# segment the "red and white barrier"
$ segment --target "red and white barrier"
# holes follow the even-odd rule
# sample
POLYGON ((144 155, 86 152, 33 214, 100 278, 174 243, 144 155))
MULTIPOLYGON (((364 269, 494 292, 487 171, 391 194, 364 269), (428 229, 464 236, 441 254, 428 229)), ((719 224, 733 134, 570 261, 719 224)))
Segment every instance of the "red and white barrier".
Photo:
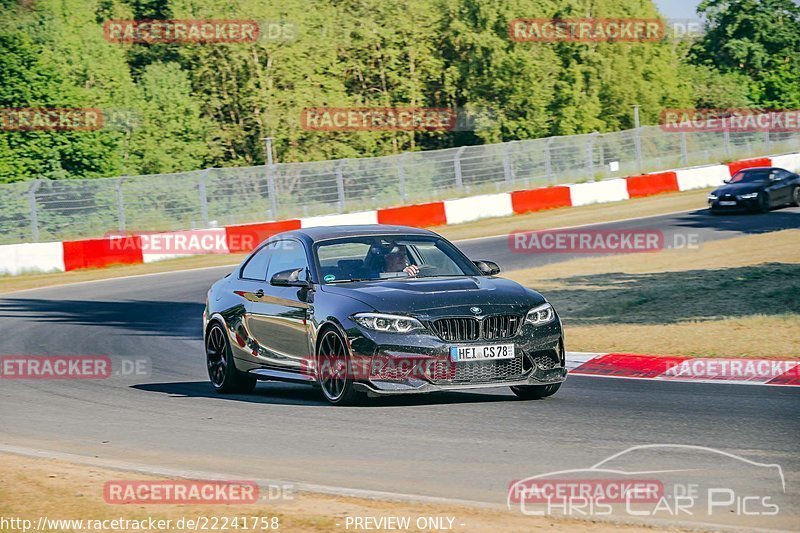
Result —
POLYGON ((101 268, 121 264, 135 264, 144 263, 141 240, 137 235, 127 236, 71 241, 63 241, 63 258, 65 271, 89 268, 101 268))
POLYGON ((46 242, 44 243, 25 243, 0 246, 0 274, 18 275, 30 272, 64 272, 64 250, 61 242, 46 242))
MULTIPOLYGON (((731 162, 727 164, 703 166, 593 182, 540 188, 366 211, 228 226, 224 228, 194 231, 224 234, 224 243, 214 250, 200 253, 234 253, 247 252, 271 235, 289 230, 319 226, 362 224, 390 224, 426 227, 467 222, 484 218, 505 216, 549 209, 619 201, 661 193, 683 191, 720 185, 740 169, 758 166, 777 166, 800 172, 800 153, 731 162)), ((149 246, 148 236, 124 236, 62 242, 5 245, 0 247, 0 274, 15 275, 32 271, 66 271, 84 268, 97 268, 111 265, 149 262, 197 254, 155 250, 149 246)), ((161 233, 165 238, 172 238, 189 232, 178 232, 161 233)))
POLYGON ((230 252, 225 228, 211 228, 213 229, 179 231, 162 233, 147 233, 139 235, 141 241, 143 262, 148 263, 196 255, 213 254, 226 254, 230 252))
POLYGON ((642 197, 669 192, 675 192, 680 190, 678 184, 676 171, 663 172, 629 177, 624 181, 626 181, 628 193, 631 198, 642 197))
POLYGON ((572 206, 571 199, 570 186, 556 186, 530 190, 516 191, 511 193, 512 205, 515 214, 524 214, 522 213, 572 206))
POLYGON ((483 218, 502 216, 508 216, 514 214, 510 193, 499 193, 501 194, 484 195, 444 201, 444 206, 447 224, 456 224, 476 220, 483 218))
POLYGON ((603 353, 605 354, 567 352, 566 364, 570 374, 618 378, 709 383, 721 383, 759 385, 800 386, 800 360, 796 359, 699 358, 680 356, 657 356, 633 354, 603 353))
POLYGON ((324 226, 349 225, 378 224, 378 215, 376 210, 358 212, 319 216, 304 218, 300 219, 302 229, 306 228, 324 226))
POLYGON ((275 234, 301 228, 301 222, 297 219, 291 219, 290 220, 258 223, 254 223, 228 226, 225 228, 228 250, 233 253, 249 252, 261 242, 275 234))
POLYGON ((677 182, 679 191, 685 191, 694 189, 721 186, 725 180, 731 177, 728 165, 712 165, 676 170, 677 182))
POLYGON ((404 206, 382 209, 378 210, 378 221, 380 224, 414 226, 412 227, 427 227, 447 224, 447 217, 444 202, 433 202, 429 203, 408 206, 404 206))
POLYGON ((772 165, 776 167, 783 168, 790 171, 795 172, 800 172, 800 153, 796 154, 788 154, 776 156, 771 157, 772 165))
POLYGON ((593 204, 626 200, 630 198, 628 191, 626 179, 619 178, 579 184, 570 185, 571 206, 573 207, 593 204))

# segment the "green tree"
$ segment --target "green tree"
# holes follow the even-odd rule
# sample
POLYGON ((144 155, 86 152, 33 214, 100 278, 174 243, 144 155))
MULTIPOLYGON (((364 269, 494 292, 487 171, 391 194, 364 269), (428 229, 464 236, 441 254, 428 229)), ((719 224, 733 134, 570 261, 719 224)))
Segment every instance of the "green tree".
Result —
MULTIPOLYGON (((90 177, 112 175, 120 170, 119 162, 114 151, 115 135, 100 131, 0 131, 0 182, 12 182, 35 178, 56 179, 71 177, 90 177)), ((13 29, 0 29, 0 95, 0 108, 60 107, 64 108, 85 107, 87 100, 83 91, 69 84, 27 33, 13 29)))
POLYGON ((141 110, 141 125, 133 130, 131 141, 131 152, 136 161, 135 165, 141 173, 149 174, 187 171, 202 168, 210 160, 213 148, 211 136, 212 122, 201 114, 201 104, 192 96, 190 80, 178 64, 151 63, 144 69, 139 85, 143 93, 144 100, 141 110))
POLYGON ((698 7, 698 12, 707 18, 704 35, 693 48, 693 58, 696 63, 712 66, 725 73, 742 73, 753 80, 751 99, 759 106, 778 109, 796 109, 800 103, 800 85, 797 81, 797 73, 800 69, 800 5, 792 0, 705 0, 698 7))

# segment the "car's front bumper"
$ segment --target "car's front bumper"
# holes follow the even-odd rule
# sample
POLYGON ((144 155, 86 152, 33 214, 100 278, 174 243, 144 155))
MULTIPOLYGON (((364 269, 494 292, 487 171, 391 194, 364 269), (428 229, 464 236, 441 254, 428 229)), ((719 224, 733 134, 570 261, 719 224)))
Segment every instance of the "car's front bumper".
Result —
POLYGON ((374 396, 380 396, 404 394, 415 394, 450 391, 457 391, 492 388, 503 386, 518 386, 541 385, 560 383, 566 380, 567 374, 566 368, 560 367, 547 370, 537 369, 531 370, 527 376, 522 379, 489 381, 483 382, 472 382, 434 383, 420 379, 414 378, 402 381, 384 381, 374 380, 357 382, 353 384, 356 389, 374 396))
POLYGON ((744 200, 736 198, 719 198, 716 200, 708 200, 708 208, 715 212, 730 211, 751 211, 758 208, 758 199, 744 199, 744 200))
POLYGON ((450 374, 431 375, 424 371, 396 372, 387 380, 383 372, 363 372, 354 379, 354 388, 372 395, 389 395, 477 389, 504 386, 546 385, 563 382, 567 375, 565 364, 562 327, 557 317, 553 322, 540 326, 524 324, 515 337, 502 340, 483 340, 471 342, 447 342, 432 334, 420 334, 411 336, 365 331, 361 328, 347 330, 353 357, 363 360, 377 359, 391 363, 408 359, 422 364, 413 368, 431 368, 424 364, 428 362, 446 364, 450 374), (514 360, 490 361, 451 362, 449 354, 451 346, 513 344, 515 348, 514 360))

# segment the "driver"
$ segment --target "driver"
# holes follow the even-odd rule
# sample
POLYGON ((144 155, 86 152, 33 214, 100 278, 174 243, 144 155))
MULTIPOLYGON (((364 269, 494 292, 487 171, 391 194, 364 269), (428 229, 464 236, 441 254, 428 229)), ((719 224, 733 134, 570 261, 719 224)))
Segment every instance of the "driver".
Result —
POLYGON ((384 258, 385 262, 385 267, 384 271, 388 273, 399 272, 404 272, 410 277, 414 277, 419 274, 419 270, 418 266, 409 263, 406 247, 402 245, 397 245, 390 252, 386 254, 384 258))

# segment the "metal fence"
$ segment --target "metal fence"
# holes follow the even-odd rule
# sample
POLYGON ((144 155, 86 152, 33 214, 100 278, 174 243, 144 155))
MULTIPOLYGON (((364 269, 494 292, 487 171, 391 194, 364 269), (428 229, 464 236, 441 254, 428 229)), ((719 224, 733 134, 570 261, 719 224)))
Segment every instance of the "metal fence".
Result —
POLYGON ((619 132, 556 137, 369 158, 202 170, 183 173, 81 180, 38 180, 0 185, 0 243, 50 241, 99 236, 108 231, 163 231, 212 227, 248 222, 346 212, 470 195, 635 175, 644 172, 711 163, 767 154, 796 151, 800 148, 800 132, 668 132, 657 125, 619 132))

